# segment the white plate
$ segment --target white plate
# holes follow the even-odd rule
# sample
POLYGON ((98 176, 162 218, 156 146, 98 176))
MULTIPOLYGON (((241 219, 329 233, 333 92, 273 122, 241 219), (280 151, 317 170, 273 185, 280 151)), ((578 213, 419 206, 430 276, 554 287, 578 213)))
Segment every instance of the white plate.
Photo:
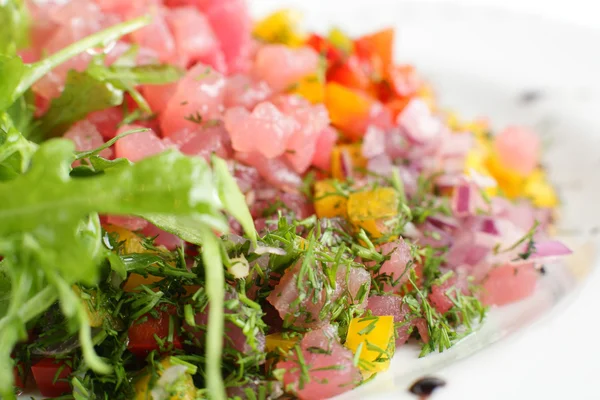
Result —
POLYGON ((481 330, 445 353, 417 360, 417 347, 404 346, 397 354, 388 373, 380 375, 375 381, 341 397, 341 399, 415 399, 406 391, 411 382, 423 375, 437 375, 448 379, 448 386, 432 397, 439 399, 598 399, 585 378, 593 379, 593 362, 600 357, 600 351, 595 344, 594 304, 600 305, 593 291, 600 288, 599 279, 589 276, 598 262, 598 238, 594 229, 600 225, 600 180, 596 172, 600 166, 600 55, 598 49, 600 34, 575 27, 493 9, 434 3, 375 0, 314 0, 282 1, 256 0, 251 4, 257 16, 274 9, 290 6, 304 11, 306 25, 323 32, 332 25, 340 27, 354 35, 390 26, 396 27, 398 34, 396 53, 399 61, 413 63, 434 83, 444 104, 466 116, 489 116, 497 128, 513 123, 532 126, 540 132, 547 147, 544 160, 564 202, 557 233, 577 252, 566 264, 549 266, 549 274, 541 280, 536 294, 525 301, 493 311, 481 330), (540 93, 536 101, 525 104, 522 100, 524 93, 540 93), (491 345, 516 333, 519 340, 512 336, 490 349, 491 345), (569 299, 577 295, 581 297, 569 306, 569 299), (585 292, 581 288, 583 280, 587 282, 585 292))
POLYGON ((537 128, 548 144, 545 160, 553 180, 559 187, 565 205, 559 223, 559 233, 577 253, 565 264, 549 267, 534 296, 522 302, 493 311, 480 330, 445 353, 417 359, 417 347, 403 346, 393 361, 390 371, 377 377, 373 382, 345 395, 339 399, 415 399, 406 389, 418 376, 433 375, 445 378, 449 385, 432 396, 434 400, 467 399, 599 399, 592 386, 598 369, 595 363, 600 357, 600 347, 595 343, 598 324, 594 315, 600 306, 600 278, 594 269, 598 262, 599 241, 593 230, 600 225, 600 178, 595 174, 600 167, 600 56, 600 33, 493 9, 421 2, 415 3, 393 0, 253 0, 252 9, 257 16, 288 5, 305 12, 307 26, 323 31, 335 24, 355 35, 388 26, 395 26, 398 32, 397 57, 400 61, 414 63, 434 84, 440 93, 442 103, 467 116, 489 116, 497 128, 509 123, 525 124, 537 128), (542 93, 539 100, 527 105, 520 100, 523 94, 532 91, 542 93))

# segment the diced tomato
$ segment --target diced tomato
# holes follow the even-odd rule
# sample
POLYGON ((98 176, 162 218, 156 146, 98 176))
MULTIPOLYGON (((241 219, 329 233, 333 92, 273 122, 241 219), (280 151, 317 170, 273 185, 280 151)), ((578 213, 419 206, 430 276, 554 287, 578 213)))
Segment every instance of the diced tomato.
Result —
POLYGON ((39 391, 45 397, 58 397, 71 391, 71 387, 68 378, 72 372, 72 369, 65 360, 58 360, 50 358, 44 358, 32 366, 31 370, 39 391))
POLYGON ((373 72, 378 74, 382 77, 385 77, 389 68, 391 67, 393 60, 394 28, 389 28, 378 32, 360 37, 360 38, 355 41, 355 47, 357 55, 362 59, 369 62, 373 68, 373 72))
POLYGON ((163 350, 171 345, 177 349, 182 349, 182 342, 178 332, 180 327, 174 325, 173 339, 172 343, 165 344, 162 349, 156 339, 156 337, 163 341, 167 341, 169 333, 169 327, 170 315, 175 312, 174 307, 166 311, 159 311, 159 319, 155 318, 150 314, 146 314, 140 318, 143 322, 138 323, 137 321, 132 324, 128 331, 129 341, 127 347, 129 351, 138 356, 142 357, 154 350, 163 350))
POLYGON ((370 78, 364 69, 358 57, 353 55, 343 64, 332 67, 328 73, 327 78, 328 81, 336 82, 344 86, 366 91, 370 89, 371 82, 370 78))
POLYGON ((314 49, 319 53, 325 56, 328 62, 329 66, 337 64, 341 62, 344 56, 343 52, 332 44, 325 38, 317 34, 313 34, 307 39, 306 44, 314 49))

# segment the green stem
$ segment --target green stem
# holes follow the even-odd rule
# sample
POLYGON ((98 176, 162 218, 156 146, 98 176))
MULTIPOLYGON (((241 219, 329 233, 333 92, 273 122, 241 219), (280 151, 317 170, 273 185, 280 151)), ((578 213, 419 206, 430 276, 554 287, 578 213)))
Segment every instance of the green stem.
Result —
POLYGON ((36 63, 30 65, 21 80, 16 90, 15 98, 19 97, 37 81, 53 69, 59 65, 79 54, 91 48, 105 45, 123 36, 139 29, 149 24, 152 20, 147 16, 143 16, 138 18, 122 23, 113 26, 100 32, 91 35, 81 40, 66 47, 46 58, 36 63))
POLYGON ((221 400, 227 398, 224 386, 221 369, 221 363, 223 336, 224 330, 224 287, 225 283, 224 272, 219 244, 217 238, 208 227, 201 227, 203 245, 202 256, 205 272, 206 291, 209 299, 209 313, 206 340, 206 384, 212 400, 221 400))

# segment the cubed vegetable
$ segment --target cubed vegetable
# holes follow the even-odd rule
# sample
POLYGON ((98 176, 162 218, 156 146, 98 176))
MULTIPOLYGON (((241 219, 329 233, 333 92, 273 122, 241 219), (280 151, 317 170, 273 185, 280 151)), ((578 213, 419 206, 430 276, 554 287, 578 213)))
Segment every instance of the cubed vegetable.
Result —
POLYGON ((365 94, 353 89, 347 88, 337 83, 327 83, 325 90, 325 104, 329 112, 332 124, 341 130, 344 135, 351 139, 355 140, 359 139, 365 134, 366 128, 372 115, 373 107, 377 104, 376 100, 365 94))
POLYGON ((175 317, 176 313, 174 307, 172 309, 160 311, 156 310, 158 314, 158 318, 153 317, 151 314, 146 314, 132 324, 128 330, 128 336, 129 340, 127 346, 129 351, 138 356, 142 357, 154 350, 161 351, 165 351, 171 348, 182 349, 182 343, 179 333, 179 326, 175 317), (170 334, 172 334, 172 342, 169 341, 170 334))
POLYGON ((316 214, 320 218, 329 218, 346 216, 347 212, 347 198, 339 194, 331 181, 324 180, 322 181, 317 181, 314 186, 314 206, 316 214))
MULTIPOLYGON (((179 368, 178 373, 170 380, 161 386, 164 386, 163 398, 170 400, 194 400, 196 397, 196 389, 194 385, 192 377, 188 371, 179 368)), ((155 397, 154 393, 151 392, 159 382, 165 371, 174 367, 183 367, 172 362, 170 356, 160 361, 156 373, 155 379, 152 379, 153 375, 150 371, 146 371, 137 381, 135 384, 136 395, 134 400, 147 400, 155 397)))
POLYGON ((265 338, 265 350, 268 352, 272 352, 277 351, 284 355, 288 353, 288 351, 292 349, 301 338, 299 337, 290 337, 281 333, 277 333, 275 334, 267 335, 265 338))
POLYGON ((57 397, 72 391, 71 386, 68 379, 72 372, 72 368, 66 360, 58 360, 51 358, 43 358, 31 367, 33 377, 40 392, 45 397, 57 397))
POLYGON ((363 59, 369 61, 373 69, 373 74, 383 78, 387 73, 393 62, 393 48, 395 32, 393 28, 389 28, 367 35, 363 36, 355 41, 355 45, 356 53, 363 59))
POLYGON ((285 9, 275 12, 255 24, 253 33, 256 38, 269 43, 275 43, 284 44, 288 46, 295 47, 302 45, 304 42, 304 37, 300 32, 298 26, 302 18, 301 13, 295 10, 285 9))
POLYGON ((538 168, 526 180, 523 193, 526 197, 530 198, 534 205, 538 207, 550 208, 558 206, 559 201, 555 189, 549 182, 544 171, 538 168))
POLYGON ((101 308, 97 307, 96 290, 91 290, 83 294, 79 286, 74 285, 73 288, 74 292, 83 300, 82 303, 88 317, 89 321, 91 327, 101 327, 106 317, 106 312, 101 308))
POLYGON ((372 316, 363 318, 353 318, 350 323, 346 340, 345 346, 351 350, 359 360, 358 365, 365 378, 377 372, 385 371, 389 366, 390 361, 395 351, 394 326, 394 316, 372 316))
POLYGON ((362 146, 359 142, 354 144, 347 144, 334 146, 331 155, 331 173, 333 178, 343 180, 355 174, 356 170, 366 169, 368 161, 362 154, 362 146))
POLYGON ((314 104, 319 104, 324 102, 325 96, 325 85, 322 79, 316 75, 312 74, 300 80, 297 84, 292 87, 291 93, 299 95, 305 98, 309 101, 314 104))
POLYGON ((348 213, 350 221, 358 228, 362 228, 373 236, 371 237, 378 238, 389 233, 391 228, 389 222, 398 215, 398 210, 400 202, 397 192, 391 188, 378 188, 373 190, 358 192, 350 194, 348 201, 348 213))

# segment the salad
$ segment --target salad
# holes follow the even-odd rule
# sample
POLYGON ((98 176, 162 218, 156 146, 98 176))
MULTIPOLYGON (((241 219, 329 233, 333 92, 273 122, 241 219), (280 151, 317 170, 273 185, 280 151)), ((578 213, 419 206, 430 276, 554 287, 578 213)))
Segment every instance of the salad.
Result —
POLYGON ((549 236, 559 200, 540 163, 541 139, 526 127, 512 126, 493 133, 486 119, 465 121, 437 105, 431 86, 411 65, 394 63, 394 30, 388 28, 353 39, 336 27, 323 34, 302 31, 298 14, 287 9, 253 22, 244 0, 6 0, 0 4, 0 397, 13 400, 19 393, 74 399, 326 399, 355 388, 387 369, 396 349, 410 342, 421 347, 420 357, 446 350, 483 324, 489 307, 515 302, 532 295, 547 259, 568 255, 571 250, 549 236))

